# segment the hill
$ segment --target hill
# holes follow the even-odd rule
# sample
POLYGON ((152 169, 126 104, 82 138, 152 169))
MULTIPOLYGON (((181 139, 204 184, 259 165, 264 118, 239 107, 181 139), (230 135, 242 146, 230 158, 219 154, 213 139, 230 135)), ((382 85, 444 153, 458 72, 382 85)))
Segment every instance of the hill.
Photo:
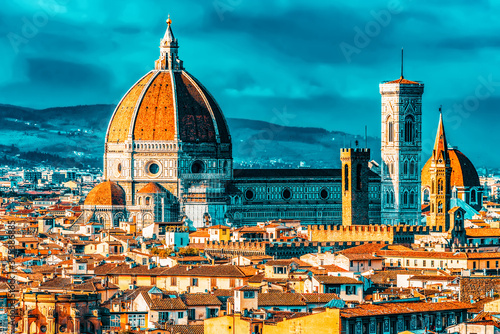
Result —
MULTIPOLYGON (((105 132, 110 118, 114 109, 114 105, 87 105, 41 109, 34 109, 9 105, 0 105, 0 129, 1 133, 0 154, 0 164, 27 166, 45 164, 60 167, 86 166, 101 167, 105 132)), ((364 137, 337 131, 330 131, 323 128, 316 128, 285 126, 262 121, 236 118, 227 118, 233 144, 233 155, 236 165, 255 168, 288 166, 293 167, 300 165, 319 168, 340 166, 339 152, 344 143, 354 145, 357 140, 364 147, 364 137)), ((372 150, 372 159, 380 160, 380 139, 373 137, 368 137, 368 145, 372 150)))

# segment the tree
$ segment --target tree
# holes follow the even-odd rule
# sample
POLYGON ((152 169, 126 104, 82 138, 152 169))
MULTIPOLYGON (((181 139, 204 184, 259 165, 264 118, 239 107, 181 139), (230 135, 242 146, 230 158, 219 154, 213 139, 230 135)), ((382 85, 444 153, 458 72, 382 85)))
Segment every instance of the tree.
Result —
POLYGON ((179 249, 178 255, 183 256, 194 256, 199 255, 199 250, 195 248, 188 247, 184 247, 179 249))

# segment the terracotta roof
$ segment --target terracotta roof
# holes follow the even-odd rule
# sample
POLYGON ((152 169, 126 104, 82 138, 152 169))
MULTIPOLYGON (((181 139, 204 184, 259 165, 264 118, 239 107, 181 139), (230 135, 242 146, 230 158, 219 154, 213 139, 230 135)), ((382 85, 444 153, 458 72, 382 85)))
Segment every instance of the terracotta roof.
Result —
MULTIPOLYGON (((186 306, 180 298, 176 297, 177 298, 172 298, 152 299, 149 307, 153 310, 186 310, 187 308, 186 306)), ((148 293, 146 292, 142 292, 143 295, 148 293)))
POLYGON ((373 304, 362 304, 354 308, 348 308, 340 310, 341 317, 348 318, 354 317, 373 316, 382 315, 415 313, 454 310, 464 310, 472 307, 470 304, 456 301, 451 301, 449 302, 430 303, 422 302, 417 302, 411 303, 407 302, 397 303, 373 304))
POLYGON ((346 249, 339 252, 340 253, 345 255, 348 254, 359 254, 370 253, 370 254, 382 249, 387 246, 386 244, 378 243, 366 243, 361 245, 349 248, 346 249))
POLYGON ((359 254, 351 253, 347 253, 345 254, 341 254, 345 256, 350 260, 356 261, 369 260, 384 260, 380 257, 377 257, 370 254, 359 254))
POLYGON ((153 182, 150 182, 140 189, 137 193, 153 194, 160 193, 165 193, 166 191, 162 186, 157 183, 153 182))
POLYGON ((67 288, 72 285, 71 280, 71 278, 69 278, 55 277, 55 278, 45 281, 47 282, 42 282, 39 287, 39 289, 55 289, 53 288, 60 289, 67 288))
MULTIPOLYGON (((184 334, 204 334, 204 325, 164 325, 165 333, 184 334)), ((156 333, 156 330, 153 330, 152 333, 156 333)), ((157 330, 162 333, 163 333, 163 330, 157 330)))
POLYGON ((500 252, 469 252, 471 253, 466 253, 468 259, 499 259, 500 257, 500 252))
POLYGON ((106 181, 99 184, 92 189, 87 196, 85 200, 84 205, 102 205, 106 206, 113 205, 125 205, 126 202, 125 197, 125 192, 121 186, 114 182, 110 181, 106 181))
POLYGON ((238 266, 230 265, 218 265, 214 266, 205 266, 195 267, 188 272, 189 276, 199 276, 220 277, 245 277, 254 275, 252 274, 247 274, 242 271, 238 266))
POLYGON ((401 76, 399 79, 394 80, 386 82, 383 83, 386 84, 397 84, 395 83, 402 84, 408 84, 417 85, 421 85, 421 83, 405 79, 405 78, 401 76))
POLYGON ((307 303, 327 303, 334 299, 340 299, 337 294, 333 293, 301 293, 302 296, 306 302, 307 303))
POLYGON ((375 253, 379 256, 386 257, 399 257, 422 258, 435 258, 442 259, 440 258, 459 259, 466 259, 467 257, 465 253, 441 252, 414 251, 400 251, 382 250, 375 253))
POLYGON ((218 225, 210 226, 209 229, 230 229, 230 227, 229 226, 221 225, 220 224, 218 225))
POLYGON ((210 294, 197 293, 194 293, 190 294, 185 294, 181 296, 182 299, 184 303, 188 306, 221 306, 222 304, 220 300, 214 295, 210 294))
POLYGON ((230 297, 234 295, 234 291, 231 289, 216 289, 213 291, 213 295, 220 297, 230 297))
POLYGON ((260 283, 264 280, 265 276, 263 273, 261 274, 257 274, 253 276, 248 279, 248 283, 260 283))
POLYGON ((153 70, 140 79, 126 94, 115 110, 110 122, 106 138, 106 142, 124 142, 130 133, 136 140, 161 141, 174 141, 177 134, 183 142, 216 142, 218 137, 222 143, 230 143, 229 131, 224 117, 218 105, 208 91, 193 77, 185 71, 179 72, 161 71, 153 70))
POLYGON ((301 294, 293 293, 272 292, 274 293, 258 293, 258 307, 269 306, 303 306, 307 305, 303 298, 301 294))
POLYGON ((466 228, 466 233, 467 237, 500 237, 500 228, 466 228))
POLYGON ((242 233, 265 233, 266 231, 266 230, 261 228, 257 226, 247 226, 240 228, 236 230, 237 232, 242 233))
POLYGON ((409 280, 414 280, 433 281, 452 281, 458 277, 453 276, 439 275, 415 275, 411 277, 410 276, 409 280))
POLYGON ((319 282, 323 284, 363 284, 363 283, 353 278, 341 276, 318 275, 317 275, 313 277, 319 282))
POLYGON ((192 237, 205 238, 209 238, 210 236, 208 232, 204 231, 196 231, 189 234, 190 239, 192 237))
MULTIPOLYGON (((369 278, 374 282, 372 283, 383 285, 388 285, 391 283, 395 283, 397 279, 397 275, 399 274, 404 275, 417 275, 422 273, 422 270, 418 269, 409 269, 405 270, 383 270, 377 271, 369 278)), ((432 271, 435 272, 437 271, 432 271)))
POLYGON ((346 270, 336 265, 322 265, 322 266, 311 268, 310 270, 314 272, 322 272, 324 271, 328 273, 329 272, 349 272, 349 270, 346 270))
MULTIPOLYGON (((452 168, 452 172, 450 178, 451 187, 455 186, 460 187, 464 186, 469 187, 481 186, 478 174, 472 162, 461 152, 458 149, 448 148, 448 153, 450 161, 450 167, 452 168)), ((432 160, 432 156, 423 167, 421 176, 422 180, 422 186, 431 187, 430 170, 432 160)))

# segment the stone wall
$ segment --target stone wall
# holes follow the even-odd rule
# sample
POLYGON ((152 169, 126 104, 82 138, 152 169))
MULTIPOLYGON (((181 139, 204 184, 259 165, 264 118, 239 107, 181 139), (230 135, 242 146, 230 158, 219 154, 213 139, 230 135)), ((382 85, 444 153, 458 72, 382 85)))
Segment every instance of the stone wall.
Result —
POLYGON ((363 244, 365 242, 304 242, 282 243, 258 242, 222 242, 208 241, 205 245, 205 252, 209 254, 230 258, 239 255, 247 256, 258 255, 267 255, 272 256, 277 259, 299 258, 301 256, 306 254, 330 251, 337 251, 363 244))
POLYGON ((441 228, 432 228, 425 226, 410 226, 402 225, 398 226, 380 225, 354 226, 320 225, 310 225, 308 229, 309 240, 315 242, 373 242, 400 243, 414 243, 414 235, 427 235, 432 232, 440 232, 441 228))

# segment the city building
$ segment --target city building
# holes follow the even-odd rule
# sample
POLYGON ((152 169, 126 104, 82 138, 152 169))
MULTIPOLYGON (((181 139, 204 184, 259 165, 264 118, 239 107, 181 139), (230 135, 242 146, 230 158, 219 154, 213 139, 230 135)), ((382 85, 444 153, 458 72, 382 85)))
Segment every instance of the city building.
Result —
MULTIPOLYGON (((174 37, 170 20, 166 32, 160 43, 160 57, 155 64, 155 69, 149 72, 130 88, 117 106, 109 124, 106 136, 104 159, 104 182, 95 187, 88 195, 83 208, 82 222, 93 220, 104 222, 107 228, 118 225, 121 220, 135 219, 139 230, 154 222, 183 220, 197 228, 209 225, 224 224, 228 221, 235 224, 254 224, 265 219, 297 219, 305 223, 342 224, 342 174, 340 169, 285 169, 267 170, 233 169, 231 136, 223 114, 215 100, 201 83, 185 70, 183 62, 178 57, 178 40, 174 37)), ((356 158, 354 169, 361 163, 363 181, 355 185, 363 188, 365 213, 361 222, 356 215, 352 224, 380 223, 380 177, 368 169, 369 151, 365 151, 362 159, 356 158)))

